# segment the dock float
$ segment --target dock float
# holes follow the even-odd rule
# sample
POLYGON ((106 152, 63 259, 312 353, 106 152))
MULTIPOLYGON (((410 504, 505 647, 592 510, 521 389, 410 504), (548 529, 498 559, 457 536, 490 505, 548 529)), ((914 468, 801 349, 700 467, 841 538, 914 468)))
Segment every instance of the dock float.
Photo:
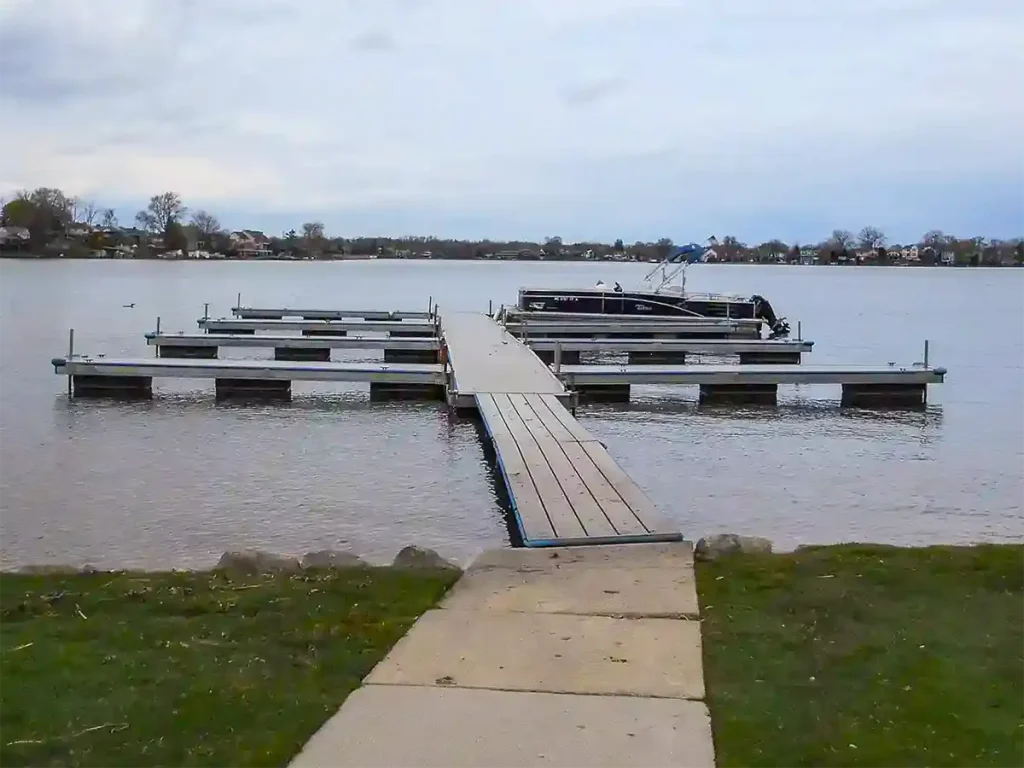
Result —
POLYGON ((560 362, 566 364, 580 364, 581 353, 628 353, 630 364, 684 363, 688 354, 738 355, 741 364, 800 364, 802 354, 812 352, 813 341, 797 340, 724 339, 668 339, 628 338, 600 339, 555 337, 551 338, 527 338, 523 340, 541 359, 550 364, 555 362, 556 352, 560 351, 560 362))
POLYGON ((332 320, 361 319, 369 321, 384 321, 429 320, 433 318, 433 313, 425 311, 338 310, 322 309, 280 308, 261 308, 236 306, 231 309, 233 316, 242 319, 280 319, 291 318, 315 320, 332 320))
POLYGON ((784 384, 841 384, 843 406, 923 406, 927 400, 927 385, 943 383, 947 369, 922 367, 816 365, 812 366, 763 365, 701 365, 687 366, 631 365, 562 365, 556 373, 571 387, 585 398, 610 402, 628 402, 631 384, 687 384, 700 386, 700 403, 730 403, 775 404, 777 400, 777 386, 784 384))
POLYGON ((507 321, 504 325, 509 332, 519 336, 537 337, 542 336, 558 336, 566 338, 614 338, 619 337, 642 338, 703 338, 708 339, 743 338, 760 339, 761 321, 737 320, 711 320, 702 318, 684 319, 667 318, 655 322, 645 319, 635 319, 620 321, 594 320, 574 320, 554 319, 519 321, 507 321))
POLYGON ((651 501, 614 461, 599 441, 579 424, 553 395, 527 394, 477 394, 475 399, 508 492, 518 530, 525 547, 540 547, 682 540, 682 535, 665 524, 651 501))
POLYGON ((437 329, 434 321, 412 320, 399 322, 393 321, 361 320, 315 320, 200 318, 197 322, 200 329, 212 333, 253 334, 257 331, 299 331, 304 335, 324 335, 337 336, 346 335, 350 332, 361 333, 388 333, 393 337, 433 337, 437 335, 437 329))
POLYGON ((438 363, 439 339, 431 337, 372 337, 357 335, 327 336, 314 336, 237 334, 174 334, 146 333, 147 345, 155 347, 159 356, 165 358, 188 358, 217 359, 220 347, 261 348, 274 348, 276 360, 302 361, 300 360, 331 361, 331 350, 376 349, 384 350, 384 362, 413 362, 438 363))
POLYGON ((569 402, 569 395, 559 378, 525 345, 487 315, 470 312, 442 312, 440 316, 442 338, 446 346, 448 359, 453 371, 450 384, 449 403, 457 409, 476 409, 476 394, 508 393, 552 395, 560 400, 569 402))
POLYGON ((290 399, 292 381, 345 382, 368 382, 372 397, 443 399, 447 377, 440 364, 361 364, 322 362, 299 362, 260 360, 220 360, 155 358, 123 359, 77 356, 52 359, 55 373, 71 378, 73 397, 152 397, 152 378, 215 379, 217 399, 238 397, 249 398, 290 399))

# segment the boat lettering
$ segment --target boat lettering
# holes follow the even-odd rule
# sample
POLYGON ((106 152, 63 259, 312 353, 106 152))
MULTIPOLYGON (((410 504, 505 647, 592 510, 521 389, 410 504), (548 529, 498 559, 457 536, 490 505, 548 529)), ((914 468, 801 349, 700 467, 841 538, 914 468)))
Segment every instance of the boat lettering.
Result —
POLYGON ((636 303, 635 308, 639 311, 652 311, 652 307, 648 305, 640 303, 636 303))

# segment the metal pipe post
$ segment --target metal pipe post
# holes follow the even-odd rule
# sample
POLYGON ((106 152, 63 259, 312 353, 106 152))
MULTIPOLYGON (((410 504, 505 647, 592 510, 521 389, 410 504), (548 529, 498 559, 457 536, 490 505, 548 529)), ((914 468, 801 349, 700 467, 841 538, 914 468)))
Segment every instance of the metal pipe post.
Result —
POLYGON ((924 343, 924 367, 927 369, 929 366, 929 340, 926 339, 924 343))
POLYGON ((203 319, 205 320, 209 319, 209 314, 208 310, 209 306, 209 303, 204 303, 204 314, 203 319))
POLYGON ((802 326, 801 321, 797 320, 797 339, 798 341, 802 341, 802 326))
POLYGON ((238 292, 236 300, 236 308, 241 308, 241 294, 242 293, 238 292))
MULTIPOLYGON (((74 354, 74 330, 72 327, 69 331, 69 338, 68 359, 69 363, 74 354)), ((72 390, 72 376, 69 374, 67 378, 68 395, 70 399, 73 393, 72 390)))
POLYGON ((488 316, 493 318, 493 303, 491 299, 489 299, 488 306, 488 316))
POLYGON ((554 370, 555 376, 560 375, 562 353, 561 342, 556 342, 555 344, 553 358, 554 370))
POLYGON ((433 302, 432 295, 428 297, 428 315, 433 315, 433 302))

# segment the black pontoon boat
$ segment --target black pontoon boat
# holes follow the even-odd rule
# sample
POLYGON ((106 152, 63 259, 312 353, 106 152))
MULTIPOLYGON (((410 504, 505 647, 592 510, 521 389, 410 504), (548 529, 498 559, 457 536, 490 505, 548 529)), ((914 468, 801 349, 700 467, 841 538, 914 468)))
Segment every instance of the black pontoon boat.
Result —
POLYGON ((600 282, 593 288, 547 290, 527 288, 520 289, 518 307, 523 311, 677 317, 704 317, 714 319, 760 319, 768 326, 770 339, 788 336, 790 328, 784 317, 777 316, 769 301, 758 294, 749 297, 706 293, 689 293, 685 291, 685 273, 688 266, 705 258, 706 249, 695 243, 678 248, 644 278, 645 287, 626 291, 617 282, 611 288, 600 282), (679 277, 679 285, 672 284, 679 277))

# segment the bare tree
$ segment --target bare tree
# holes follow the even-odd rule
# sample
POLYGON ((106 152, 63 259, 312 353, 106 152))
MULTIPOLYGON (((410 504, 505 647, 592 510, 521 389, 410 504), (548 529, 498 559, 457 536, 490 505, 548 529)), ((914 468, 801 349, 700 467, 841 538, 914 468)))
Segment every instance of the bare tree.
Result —
POLYGON ((101 214, 101 210, 95 202, 90 200, 79 200, 78 214, 81 222, 91 226, 95 224, 97 217, 101 214))
POLYGON ((849 230, 837 229, 833 231, 829 241, 833 248, 840 250, 847 250, 853 247, 855 243, 855 239, 853 235, 849 230))
POLYGON ((882 231, 872 226, 867 226, 862 229, 858 235, 858 241, 861 247, 874 249, 886 246, 887 239, 882 231))
POLYGON ((101 227, 108 229, 114 229, 118 227, 118 222, 114 208, 103 209, 101 216, 101 227))
POLYGON ((155 233, 163 233, 174 223, 180 223, 186 214, 188 209, 182 202, 180 196, 172 192, 166 192, 152 197, 146 209, 136 214, 136 221, 142 228, 155 233))
POLYGON ((218 219, 212 214, 204 210, 196 210, 191 217, 191 224, 196 230, 200 234, 205 238, 209 238, 222 232, 222 228, 218 219))
POLYGON ((317 242, 324 238, 324 223, 317 221, 313 222, 307 222, 302 224, 302 237, 309 243, 317 242))

